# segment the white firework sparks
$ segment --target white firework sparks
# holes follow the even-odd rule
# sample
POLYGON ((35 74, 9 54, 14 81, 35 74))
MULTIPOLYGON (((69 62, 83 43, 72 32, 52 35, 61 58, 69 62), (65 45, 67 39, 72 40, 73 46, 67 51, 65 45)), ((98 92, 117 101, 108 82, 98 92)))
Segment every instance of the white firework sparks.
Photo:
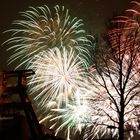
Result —
POLYGON ((67 140, 71 140, 69 139, 74 136, 77 132, 81 132, 90 116, 90 114, 87 114, 89 109, 87 105, 87 101, 83 99, 83 92, 81 96, 80 90, 78 90, 72 98, 70 102, 66 106, 64 105, 60 108, 52 109, 50 115, 46 117, 46 118, 50 120, 53 124, 51 127, 52 128, 56 127, 56 134, 62 131, 66 131, 65 132, 67 139, 67 140))
POLYGON ((46 106, 48 102, 58 100, 60 105, 64 100, 67 104, 68 103, 68 99, 73 96, 75 92, 79 87, 79 86, 84 84, 83 79, 85 75, 83 64, 79 59, 78 55, 74 57, 74 50, 73 52, 71 48, 71 52, 67 51, 64 47, 62 53, 57 47, 46 52, 43 52, 36 56, 33 62, 29 68, 33 69, 34 70, 36 74, 35 75, 31 80, 29 84, 31 85, 31 93, 35 96, 34 100, 40 100, 40 104, 42 104, 42 106, 46 106))
POLYGON ((18 64, 17 68, 18 68, 23 65, 26 65, 28 69, 29 62, 30 62, 34 56, 43 50, 47 50, 49 48, 58 47, 60 48, 64 46, 69 50, 72 46, 76 51, 77 49, 77 53, 80 53, 81 57, 87 60, 87 56, 89 55, 88 47, 93 47, 92 41, 88 38, 92 38, 92 36, 88 35, 84 29, 81 28, 83 28, 83 24, 82 20, 75 17, 71 17, 68 10, 63 7, 65 6, 59 7, 57 4, 52 11, 45 5, 44 6, 35 8, 34 7, 30 7, 28 11, 22 12, 22 15, 23 19, 14 21, 15 29, 8 30, 7 33, 11 32, 12 34, 11 38, 5 42, 6 44, 10 46, 8 50, 13 50, 14 53, 10 56, 9 63, 15 62, 16 60, 20 60, 21 64, 18 64))

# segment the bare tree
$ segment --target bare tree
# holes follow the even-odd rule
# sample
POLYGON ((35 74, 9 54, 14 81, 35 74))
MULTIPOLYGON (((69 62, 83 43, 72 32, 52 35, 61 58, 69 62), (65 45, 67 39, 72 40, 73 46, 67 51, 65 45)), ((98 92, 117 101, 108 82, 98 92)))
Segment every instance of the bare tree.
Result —
MULTIPOLYGON (((118 140, 124 140, 126 135, 125 136, 125 132, 130 131, 131 133, 131 137, 133 137, 135 131, 139 131, 140 104, 140 63, 140 31, 139 22, 135 14, 135 18, 131 16, 119 16, 112 20, 113 25, 114 25, 112 29, 108 31, 107 35, 109 44, 110 44, 110 48, 101 48, 100 53, 94 55, 95 64, 89 69, 91 76, 91 82, 96 88, 93 89, 93 92, 95 92, 99 95, 91 101, 93 102, 94 110, 97 110, 97 113, 94 112, 94 116, 98 115, 94 123, 95 127, 100 127, 98 130, 106 126, 106 129, 115 129, 111 132, 113 133, 111 137, 118 135, 118 140)), ((133 12, 133 15, 139 11, 131 10, 127 10, 133 12)))

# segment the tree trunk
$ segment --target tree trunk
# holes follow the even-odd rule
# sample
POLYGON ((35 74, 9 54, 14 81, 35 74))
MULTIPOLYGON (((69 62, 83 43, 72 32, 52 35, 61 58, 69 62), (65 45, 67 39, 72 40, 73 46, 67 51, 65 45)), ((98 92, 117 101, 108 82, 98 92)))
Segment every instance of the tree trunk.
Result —
POLYGON ((119 122, 120 120, 119 125, 119 140, 124 140, 124 120, 123 116, 120 116, 120 118, 119 122))
POLYGON ((121 109, 119 113, 119 140, 124 140, 124 99, 123 94, 121 98, 120 105, 121 109))

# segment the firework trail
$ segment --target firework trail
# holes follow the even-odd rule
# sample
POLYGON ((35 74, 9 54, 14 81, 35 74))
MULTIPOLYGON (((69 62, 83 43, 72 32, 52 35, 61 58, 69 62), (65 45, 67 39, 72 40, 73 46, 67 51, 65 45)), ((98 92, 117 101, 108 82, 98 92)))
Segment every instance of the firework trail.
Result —
MULTIPOLYGON (((113 29, 108 32, 109 38, 109 40, 111 44, 111 49, 115 50, 114 55, 115 55, 115 59, 117 59, 117 57, 122 57, 124 53, 125 54, 127 53, 129 56, 135 49, 139 54, 138 46, 140 39, 140 23, 139 19, 140 13, 140 3, 139 3, 135 1, 131 1, 132 5, 133 3, 133 8, 129 9, 128 8, 125 12, 125 16, 118 16, 113 19, 115 20, 112 20, 113 25, 113 29), (120 54, 121 56, 118 55, 120 54)), ((139 63, 138 61, 137 63, 139 63)))
POLYGON ((81 59, 83 58, 86 62, 90 53, 89 52, 89 48, 93 47, 94 45, 93 41, 93 37, 89 35, 88 36, 86 32, 83 28, 83 24, 82 20, 77 18, 78 17, 71 17, 68 10, 63 7, 65 6, 59 7, 57 4, 52 11, 45 5, 44 6, 35 8, 34 7, 30 7, 27 11, 21 13, 22 19, 20 20, 16 20, 12 23, 16 26, 13 29, 6 31, 12 33, 12 35, 10 39, 5 42, 6 44, 10 46, 8 50, 8 51, 12 49, 13 53, 9 59, 9 64, 16 61, 16 60, 20 60, 20 64, 17 65, 17 69, 18 68, 23 65, 26 65, 28 69, 29 62, 31 62, 34 56, 40 52, 49 48, 57 47, 61 48, 65 46, 68 50, 70 50, 72 46, 75 50, 75 53, 80 53, 81 59))

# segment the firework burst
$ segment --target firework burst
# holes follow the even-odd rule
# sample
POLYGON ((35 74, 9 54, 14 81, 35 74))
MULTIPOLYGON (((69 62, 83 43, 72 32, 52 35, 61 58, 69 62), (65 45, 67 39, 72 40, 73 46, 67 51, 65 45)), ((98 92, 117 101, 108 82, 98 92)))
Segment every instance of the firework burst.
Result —
MULTIPOLYGON (((52 128, 56 127, 56 134, 62 131, 65 131, 65 135, 67 135, 67 140, 70 140, 70 137, 72 137, 75 135, 72 135, 80 132, 80 134, 83 128, 84 128, 86 123, 90 116, 91 115, 87 113, 91 113, 87 110, 89 110, 86 100, 84 100, 82 91, 78 90, 77 91, 71 99, 69 103, 66 105, 64 105, 59 108, 51 109, 50 114, 45 119, 48 119, 54 124, 50 127, 52 128)), ((42 120, 44 121, 44 119, 42 120)))
POLYGON ((83 64, 79 59, 78 54, 75 58, 74 53, 72 49, 69 53, 64 47, 62 53, 57 47, 46 52, 42 52, 36 56, 33 62, 29 68, 33 69, 34 70, 36 74, 35 75, 31 80, 29 84, 30 84, 31 93, 34 94, 34 100, 36 100, 41 99, 39 103, 46 106, 48 102, 55 100, 56 101, 57 99, 60 103, 64 100, 67 104, 68 103, 68 99, 73 96, 75 92, 79 87, 79 86, 84 84, 83 79, 85 75, 83 64))
POLYGON ((8 33, 11 32, 12 34, 11 38, 4 43, 6 43, 10 46, 8 50, 12 50, 15 52, 11 56, 9 60, 9 64, 17 60, 20 60, 21 64, 18 64, 17 68, 21 66, 26 64, 26 65, 28 69, 29 61, 30 63, 35 54, 37 54, 43 50, 47 50, 49 48, 57 47, 61 48, 65 46, 65 47, 70 50, 72 46, 76 51, 74 52, 80 53, 81 57, 87 60, 87 55, 89 55, 88 47, 93 47, 92 41, 94 40, 90 39, 92 40, 88 39, 93 37, 89 35, 87 35, 86 31, 81 28, 83 28, 83 24, 82 20, 75 17, 74 18, 69 15, 69 11, 62 6, 62 7, 57 6, 56 5, 52 11, 45 5, 44 6, 35 8, 34 7, 30 7, 27 11, 21 13, 23 19, 14 21, 15 28, 7 31, 8 33))

